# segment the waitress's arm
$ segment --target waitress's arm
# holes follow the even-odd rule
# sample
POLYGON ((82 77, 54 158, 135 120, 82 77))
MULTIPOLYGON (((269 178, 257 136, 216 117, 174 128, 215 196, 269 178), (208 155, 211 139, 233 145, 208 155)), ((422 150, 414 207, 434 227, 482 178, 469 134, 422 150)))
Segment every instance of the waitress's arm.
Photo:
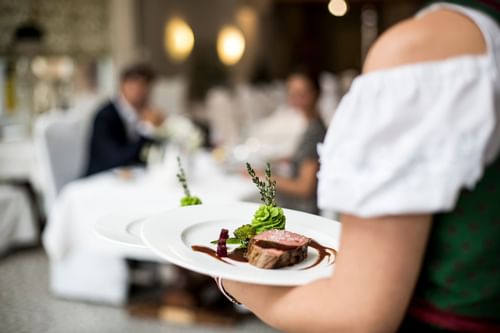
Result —
POLYGON ((343 215, 341 248, 336 261, 335 272, 331 278, 321 280, 304 286, 293 288, 281 288, 243 284, 224 280, 224 288, 264 321, 280 330, 288 332, 392 332, 396 330, 402 319, 412 295, 424 254, 431 223, 431 217, 427 215, 384 217, 369 219, 364 219, 349 215, 343 215))

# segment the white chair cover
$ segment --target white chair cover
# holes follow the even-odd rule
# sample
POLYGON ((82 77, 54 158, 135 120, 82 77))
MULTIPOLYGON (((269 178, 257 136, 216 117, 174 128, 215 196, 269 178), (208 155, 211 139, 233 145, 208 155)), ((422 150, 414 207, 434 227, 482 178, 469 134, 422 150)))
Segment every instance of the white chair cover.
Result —
POLYGON ((321 94, 318 102, 318 106, 322 119, 326 125, 330 124, 336 110, 341 97, 341 88, 339 83, 335 75, 331 73, 327 72, 323 72, 320 77, 321 94))
POLYGON ((239 130, 238 118, 235 111, 235 104, 228 90, 221 88, 214 88, 207 93, 207 112, 211 130, 211 136, 210 140, 212 144, 219 145, 226 145, 231 146, 237 143, 239 138, 238 128, 239 130))
POLYGON ((294 153, 307 125, 305 118, 301 115, 299 111, 287 106, 283 106, 278 108, 269 116, 258 121, 250 128, 249 137, 258 141, 260 146, 260 150, 254 154, 259 155, 252 158, 253 161, 256 157, 261 161, 266 161, 276 159, 286 159, 291 158, 294 153))
POLYGON ((40 116, 35 123, 34 133, 35 151, 39 166, 39 170, 42 180, 42 190, 46 211, 49 215, 50 208, 53 204, 60 190, 65 184, 82 176, 87 165, 87 148, 94 111, 98 103, 94 102, 92 103, 87 102, 84 109, 81 105, 72 110, 63 113, 59 111, 54 111, 40 116))
POLYGON ((161 78, 156 81, 153 87, 151 97, 151 102, 153 105, 158 107, 168 114, 184 114, 186 111, 187 89, 187 82, 185 78, 181 77, 174 77, 172 78, 161 78))
POLYGON ((237 106, 236 110, 241 121, 244 126, 241 126, 245 129, 255 125, 263 119, 272 115, 278 107, 284 103, 286 99, 286 93, 284 84, 280 83, 268 84, 270 85, 253 86, 246 84, 239 84, 236 88, 235 102, 237 106))
MULTIPOLYGON (((88 146, 94 112, 97 108, 100 99, 94 97, 81 102, 72 109, 64 113, 55 111, 41 116, 36 120, 34 134, 35 148, 42 181, 42 188, 48 219, 48 225, 44 234, 44 245, 47 249, 46 233, 55 217, 51 212, 60 191, 66 184, 82 176, 87 165, 87 158, 88 146)), ((50 287, 53 294, 64 298, 77 299, 110 304, 122 304, 126 299, 128 273, 126 268, 126 264, 122 258, 82 252, 69 253, 65 258, 54 258, 48 252, 50 263, 50 287)), ((74 221, 68 220, 64 222, 69 224, 74 221)))
POLYGON ((12 245, 28 245, 33 244, 37 241, 38 232, 31 205, 28 196, 22 189, 8 185, 0 185, 0 255, 12 245))

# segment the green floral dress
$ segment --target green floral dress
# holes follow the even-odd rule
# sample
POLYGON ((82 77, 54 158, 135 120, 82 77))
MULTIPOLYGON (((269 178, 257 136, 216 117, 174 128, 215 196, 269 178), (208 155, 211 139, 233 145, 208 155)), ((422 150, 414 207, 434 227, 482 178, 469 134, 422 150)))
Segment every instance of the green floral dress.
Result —
POLYGON ((435 215, 433 226, 421 275, 410 314, 437 327, 444 326, 452 330, 454 326, 463 327, 465 321, 478 323, 473 326, 472 331, 485 332, 499 332, 500 324, 500 157, 487 168, 483 177, 473 191, 463 191, 453 212, 435 215))

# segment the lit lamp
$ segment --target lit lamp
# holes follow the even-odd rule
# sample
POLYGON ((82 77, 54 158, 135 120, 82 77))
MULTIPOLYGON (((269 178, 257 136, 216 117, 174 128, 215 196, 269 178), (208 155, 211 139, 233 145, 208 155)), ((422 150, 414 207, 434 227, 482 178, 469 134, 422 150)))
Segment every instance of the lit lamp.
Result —
POLYGON ((179 18, 172 18, 165 27, 164 40, 165 47, 167 52, 171 58, 175 61, 179 62, 185 60, 190 54, 193 48, 194 44, 194 36, 193 32, 188 24, 183 20, 179 18))
POLYGON ((343 16, 347 13, 348 9, 348 5, 346 0, 330 0, 328 7, 329 12, 333 15, 339 17, 343 16))
POLYGON ((233 26, 226 26, 219 32, 217 40, 217 52, 220 59, 225 65, 233 65, 237 63, 241 58, 245 50, 245 40, 243 35, 240 30, 233 26))

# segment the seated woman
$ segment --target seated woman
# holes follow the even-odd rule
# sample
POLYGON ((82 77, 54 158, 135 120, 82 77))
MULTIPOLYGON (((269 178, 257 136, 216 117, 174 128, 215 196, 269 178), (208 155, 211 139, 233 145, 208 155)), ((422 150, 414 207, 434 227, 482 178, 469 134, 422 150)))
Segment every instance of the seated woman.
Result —
POLYGON ((247 284, 224 280, 222 286, 230 294, 266 322, 282 331, 293 332, 484 332, 500 332, 500 206, 498 202, 500 187, 500 8, 497 1, 457 1, 460 5, 441 2, 388 30, 373 46, 364 65, 364 74, 358 78, 342 101, 330 127, 321 151, 321 168, 319 174, 319 206, 342 212, 342 234, 334 273, 329 277, 299 287, 277 287, 247 284))
POLYGON ((289 104, 298 110, 307 122, 306 128, 290 161, 291 173, 291 177, 276 177, 278 192, 278 200, 283 207, 296 209, 312 213, 318 213, 316 194, 317 190, 317 179, 316 175, 319 169, 319 158, 317 152, 317 145, 322 142, 326 133, 326 128, 321 118, 317 108, 317 104, 320 88, 317 78, 311 74, 304 71, 298 71, 293 73, 288 77, 287 84, 288 98, 289 104))

